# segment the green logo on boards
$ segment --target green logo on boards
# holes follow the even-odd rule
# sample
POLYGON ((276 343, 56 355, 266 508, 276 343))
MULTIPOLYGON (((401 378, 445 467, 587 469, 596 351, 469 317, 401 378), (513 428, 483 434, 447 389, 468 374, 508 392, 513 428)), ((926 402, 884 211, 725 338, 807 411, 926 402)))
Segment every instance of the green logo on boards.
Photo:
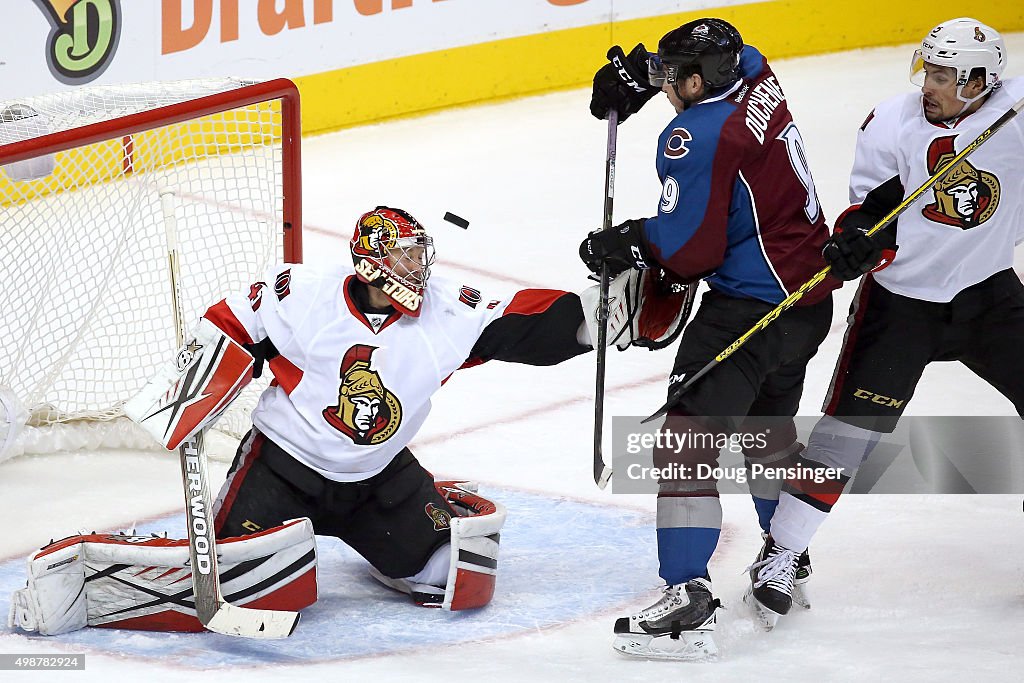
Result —
POLYGON ((63 83, 72 85, 84 83, 94 80, 108 67, 116 50, 121 30, 121 13, 120 0, 33 0, 50 21, 52 28, 49 36, 46 54, 48 67, 55 78, 63 83))

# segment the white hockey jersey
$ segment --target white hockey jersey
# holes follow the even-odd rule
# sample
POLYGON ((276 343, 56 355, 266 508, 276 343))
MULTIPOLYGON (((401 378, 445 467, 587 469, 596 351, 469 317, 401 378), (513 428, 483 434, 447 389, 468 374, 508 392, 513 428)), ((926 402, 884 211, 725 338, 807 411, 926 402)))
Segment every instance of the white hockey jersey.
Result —
POLYGON ((555 363, 591 349, 575 341, 584 317, 578 295, 555 290, 522 290, 509 300, 487 299, 478 290, 431 276, 419 317, 363 315, 354 303, 350 289, 356 278, 352 269, 341 265, 325 270, 303 265, 283 264, 268 272, 265 279, 252 285, 248 295, 234 295, 211 307, 204 316, 235 340, 267 358, 275 380, 260 398, 252 416, 254 426, 294 457, 332 481, 359 481, 378 473, 413 438, 429 414, 431 396, 456 369, 494 359, 542 365, 555 363))
MULTIPOLYGON (((1014 247, 1024 239, 1024 117, 1016 117, 923 195, 899 217, 897 231, 898 252, 892 264, 874 275, 876 281, 890 291, 911 298, 942 303, 950 301, 958 292, 1012 266, 1014 247)), ((977 111, 956 121, 954 125, 928 123, 924 116, 919 91, 884 101, 870 114, 859 132, 850 185, 850 202, 856 205, 864 201, 869 192, 898 175, 905 197, 925 183, 933 173, 992 124, 1024 95, 1024 77, 1006 80, 977 111)))

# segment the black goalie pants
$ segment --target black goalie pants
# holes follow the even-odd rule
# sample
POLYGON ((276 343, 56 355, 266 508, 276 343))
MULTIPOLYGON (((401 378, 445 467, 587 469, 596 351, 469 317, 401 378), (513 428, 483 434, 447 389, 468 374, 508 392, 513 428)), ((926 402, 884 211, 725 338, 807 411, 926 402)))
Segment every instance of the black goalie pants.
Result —
POLYGON ((279 525, 290 518, 309 517, 317 534, 337 537, 355 550, 383 574, 394 579, 412 576, 422 569, 434 551, 450 541, 449 519, 455 514, 436 489, 432 475, 423 468, 407 448, 400 451, 380 473, 359 482, 338 482, 327 479, 291 456, 254 428, 242 441, 214 507, 216 537, 223 538, 246 535, 279 525))

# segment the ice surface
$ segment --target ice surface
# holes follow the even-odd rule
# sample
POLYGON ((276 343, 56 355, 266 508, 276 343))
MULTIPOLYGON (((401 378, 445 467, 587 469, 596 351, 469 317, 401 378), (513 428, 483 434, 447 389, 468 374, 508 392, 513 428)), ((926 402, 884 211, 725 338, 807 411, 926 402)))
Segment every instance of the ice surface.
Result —
MULTIPOLYGON (((752 505, 747 498, 726 495, 724 536, 710 568, 724 605, 717 638, 722 654, 713 664, 675 664, 626 660, 610 649, 613 618, 654 601, 658 582, 653 540, 653 499, 598 491, 591 480, 593 355, 585 355, 554 368, 533 368, 493 363, 456 374, 436 397, 434 412, 412 447, 426 467, 441 477, 474 478, 510 507, 496 598, 491 608, 475 616, 414 609, 369 581, 350 552, 324 542, 321 568, 323 600, 305 616, 291 642, 267 646, 213 635, 170 636, 92 631, 47 640, 0 628, 0 653, 87 652, 87 669, 74 680, 178 681, 193 666, 215 681, 343 680, 644 681, 672 680, 907 681, 1024 680, 1024 523, 1019 496, 849 496, 840 502, 814 542, 813 610, 794 615, 769 634, 757 631, 741 604, 745 569, 761 545, 752 505)), ((487 292, 506 293, 527 285, 579 290, 588 284, 575 252, 583 233, 601 224, 606 126, 588 115, 589 91, 577 90, 338 132, 303 141, 306 261, 344 258, 355 217, 379 203, 407 208, 436 235, 439 272, 487 292), (446 210, 472 222, 468 232, 441 221, 446 210)), ((0 610, 23 579, 16 560, 53 536, 160 521, 177 510, 181 495, 173 456, 111 452, 23 457, 0 465, 0 504, 6 523, 0 550, 0 610)), ((909 45, 779 62, 775 66, 807 146, 819 196, 830 220, 844 208, 856 128, 878 100, 908 90, 909 45)), ((653 165, 657 135, 671 113, 659 98, 620 128, 614 216, 619 219, 652 215, 660 192, 653 165)), ((907 414, 1013 415, 1011 404, 957 363, 929 366, 907 414)), ((607 415, 647 415, 661 403, 672 352, 609 354, 607 415)), ((809 368, 801 414, 817 416, 839 346, 852 287, 839 291, 832 332, 809 368)), ((1008 36, 1009 75, 1024 73, 1024 34, 1008 36)), ((69 674, 36 674, 32 680, 65 680, 69 674)))

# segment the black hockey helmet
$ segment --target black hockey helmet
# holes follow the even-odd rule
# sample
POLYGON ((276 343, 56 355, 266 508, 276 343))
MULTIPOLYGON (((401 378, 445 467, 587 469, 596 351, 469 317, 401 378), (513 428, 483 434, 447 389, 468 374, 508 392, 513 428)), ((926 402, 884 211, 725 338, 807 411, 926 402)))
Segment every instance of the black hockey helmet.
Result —
POLYGON ((713 18, 702 18, 687 23, 667 33, 659 42, 657 58, 650 61, 650 81, 656 88, 665 83, 674 83, 680 75, 699 73, 710 90, 733 84, 739 77, 739 62, 743 44, 742 38, 736 28, 724 20, 713 18))

